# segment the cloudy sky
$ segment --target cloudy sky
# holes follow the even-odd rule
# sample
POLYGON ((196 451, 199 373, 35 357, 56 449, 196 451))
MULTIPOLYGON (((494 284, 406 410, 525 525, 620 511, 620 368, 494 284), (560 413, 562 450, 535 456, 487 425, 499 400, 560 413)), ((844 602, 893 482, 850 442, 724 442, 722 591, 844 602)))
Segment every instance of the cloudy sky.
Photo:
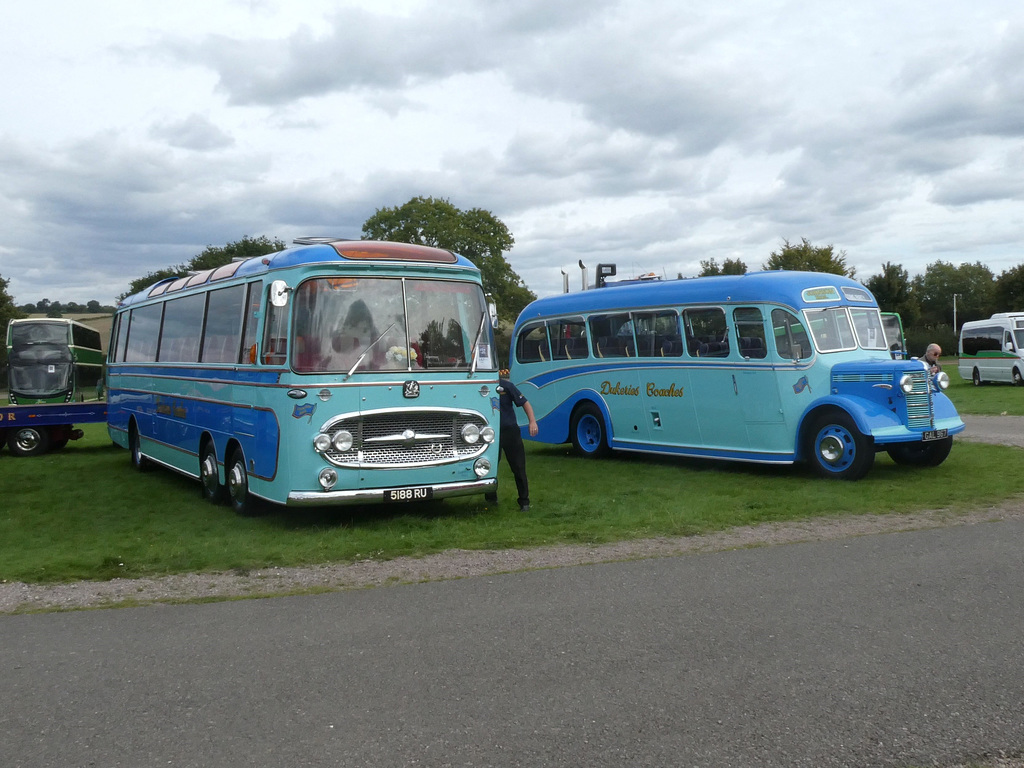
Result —
POLYGON ((359 237, 362 223, 379 208, 400 205, 417 195, 447 198, 459 208, 486 208, 507 224, 517 240, 508 261, 538 295, 561 291, 561 268, 579 285, 578 263, 617 262, 620 273, 697 274, 701 260, 738 258, 755 270, 786 240, 836 246, 864 280, 892 261, 916 275, 936 261, 986 263, 997 274, 1024 261, 1024 6, 1018 0, 861 2, 746 0, 507 0, 173 0, 39 0, 3 3, 0 13, 0 274, 17 302, 112 300, 132 279, 247 235, 359 237))

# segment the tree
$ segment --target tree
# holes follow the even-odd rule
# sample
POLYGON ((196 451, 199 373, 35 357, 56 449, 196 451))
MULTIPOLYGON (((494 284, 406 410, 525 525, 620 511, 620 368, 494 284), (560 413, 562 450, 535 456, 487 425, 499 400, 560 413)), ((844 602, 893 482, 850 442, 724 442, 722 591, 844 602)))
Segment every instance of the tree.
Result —
POLYGON ((833 245, 815 247, 806 238, 802 238, 800 245, 795 245, 786 240, 780 250, 771 254, 768 260, 762 267, 766 270, 775 270, 780 269, 802 271, 812 271, 843 275, 853 278, 856 270, 846 264, 846 251, 835 252, 833 245))
POLYGON ((871 276, 864 284, 872 292, 882 311, 899 313, 905 327, 918 324, 921 312, 908 272, 900 265, 887 262, 882 266, 882 273, 871 276))
POLYGON ((514 319, 525 306, 536 297, 513 269, 503 254, 512 248, 515 240, 506 225, 488 211, 479 208, 462 211, 445 199, 415 197, 402 206, 378 209, 362 226, 362 237, 368 239, 412 243, 446 249, 465 256, 481 270, 484 290, 493 296, 501 317, 514 319))
POLYGON ((701 260, 701 271, 697 276, 734 275, 746 274, 748 268, 744 262, 738 259, 726 259, 720 267, 714 257, 708 260, 701 260))
POLYGON ((1024 311, 1024 264, 1022 264, 1004 271, 996 280, 994 296, 995 311, 1024 311))
MULTIPOLYGON (((13 297, 7 292, 9 281, 4 279, 0 275, 0 331, 6 339, 7 326, 10 320, 17 318, 24 317, 26 313, 23 312, 15 305, 13 297)), ((7 359, 6 344, 0 344, 0 374, 6 381, 6 369, 7 359)))
POLYGON ((285 242, 276 238, 272 240, 266 236, 252 237, 245 235, 241 240, 227 243, 224 247, 209 246, 186 263, 151 272, 144 276, 133 280, 125 293, 118 295, 119 300, 144 289, 163 279, 185 275, 189 272, 215 268, 229 263, 235 258, 249 258, 279 251, 287 247, 285 242))
POLYGON ((990 269, 979 261, 974 264, 963 263, 958 267, 944 261, 937 261, 927 267, 924 274, 914 278, 913 287, 922 311, 922 320, 925 324, 953 326, 954 293, 957 297, 957 325, 970 320, 985 318, 991 315, 995 290, 994 276, 990 269))

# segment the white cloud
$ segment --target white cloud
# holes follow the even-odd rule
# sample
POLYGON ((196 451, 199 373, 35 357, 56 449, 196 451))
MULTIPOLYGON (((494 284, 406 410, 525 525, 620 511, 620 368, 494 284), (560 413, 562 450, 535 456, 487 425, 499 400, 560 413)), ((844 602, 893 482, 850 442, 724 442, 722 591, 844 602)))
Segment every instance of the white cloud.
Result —
POLYGON ((950 2, 796 4, 788 0, 677 4, 662 0, 578 3, 405 0, 212 3, 188 0, 157 6, 124 0, 56 1, 5 8, 8 44, 0 53, 5 74, 0 115, 0 270, 16 300, 109 301, 137 277, 246 235, 281 237, 321 234, 355 237, 372 211, 420 195, 450 198, 460 208, 484 207, 508 223, 517 241, 509 261, 538 294, 561 290, 560 269, 611 260, 625 271, 694 274, 703 259, 739 258, 756 269, 785 238, 835 245, 866 279, 889 260, 916 275, 936 260, 989 263, 996 274, 1024 259, 1024 73, 1024 12, 1007 0, 967 6, 950 2))

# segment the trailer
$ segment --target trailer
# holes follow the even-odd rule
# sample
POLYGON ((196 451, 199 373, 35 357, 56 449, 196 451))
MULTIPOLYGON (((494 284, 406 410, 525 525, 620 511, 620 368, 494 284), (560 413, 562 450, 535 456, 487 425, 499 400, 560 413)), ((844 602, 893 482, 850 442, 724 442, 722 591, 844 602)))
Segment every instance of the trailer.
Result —
POLYGON ((77 440, 83 436, 82 430, 77 428, 75 424, 107 422, 107 401, 100 400, 87 402, 0 406, 0 447, 5 442, 13 455, 20 456, 36 456, 51 450, 60 450, 71 440, 77 440))

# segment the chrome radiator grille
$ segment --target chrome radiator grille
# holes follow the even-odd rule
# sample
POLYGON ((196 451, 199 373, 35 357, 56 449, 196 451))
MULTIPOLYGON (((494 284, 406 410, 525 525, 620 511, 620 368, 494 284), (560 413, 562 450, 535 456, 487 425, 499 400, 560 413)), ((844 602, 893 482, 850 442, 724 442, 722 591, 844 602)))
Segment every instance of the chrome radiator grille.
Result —
POLYGON ((480 414, 466 411, 446 410, 403 410, 342 417, 325 425, 324 432, 332 438, 340 431, 346 430, 353 436, 353 442, 350 450, 342 452, 333 447, 322 455, 334 465, 345 467, 388 468, 423 466, 448 463, 476 457, 484 452, 487 446, 482 440, 470 445, 463 440, 461 432, 465 424, 474 424, 481 428, 488 424, 480 414))
POLYGON ((913 391, 906 395, 908 422, 908 426, 912 428, 928 428, 933 424, 929 380, 924 370, 908 372, 913 382, 913 391))

